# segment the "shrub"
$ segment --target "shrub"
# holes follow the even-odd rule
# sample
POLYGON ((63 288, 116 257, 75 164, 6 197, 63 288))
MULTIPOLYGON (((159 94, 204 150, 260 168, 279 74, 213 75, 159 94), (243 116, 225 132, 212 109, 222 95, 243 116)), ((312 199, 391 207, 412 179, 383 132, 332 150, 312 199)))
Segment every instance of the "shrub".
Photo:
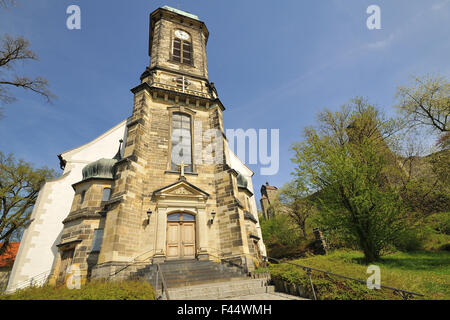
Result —
POLYGON ((78 289, 69 289, 65 286, 55 287, 48 285, 41 287, 32 287, 20 290, 12 294, 8 294, 0 295, 0 300, 155 300, 155 293, 153 288, 148 282, 142 281, 128 281, 114 282, 97 280, 89 282, 78 289))
POLYGON ((410 229, 410 230, 405 231, 399 239, 397 239, 394 245, 398 250, 407 252, 421 250, 419 249, 423 249, 423 244, 424 240, 427 236, 429 234, 428 230, 422 230, 422 232, 418 232, 418 231, 414 229, 410 229))
POLYGON ((275 258, 291 258, 304 256, 307 251, 311 240, 305 239, 300 235, 299 229, 291 220, 287 215, 277 215, 269 219, 260 219, 262 233, 269 256, 275 258))

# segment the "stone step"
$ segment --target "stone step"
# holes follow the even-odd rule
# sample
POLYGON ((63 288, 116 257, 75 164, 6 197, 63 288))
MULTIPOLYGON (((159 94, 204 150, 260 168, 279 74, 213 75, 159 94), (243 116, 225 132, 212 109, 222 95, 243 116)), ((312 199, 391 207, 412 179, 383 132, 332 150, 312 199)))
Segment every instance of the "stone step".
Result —
MULTIPOLYGON (((159 265, 168 288, 177 288, 197 285, 239 281, 251 279, 244 273, 242 269, 233 265, 219 263, 210 261, 186 260, 167 261, 159 265)), ((131 274, 129 278, 140 279, 145 279, 155 286, 161 287, 161 275, 158 275, 156 265, 149 265, 141 267, 131 274), (155 283, 158 279, 158 284, 155 283)))
POLYGON ((231 273, 238 273, 245 274, 239 270, 233 269, 223 268, 213 267, 209 267, 207 268, 201 268, 189 270, 161 270, 164 274, 171 275, 179 275, 192 274, 213 273, 224 273, 222 272, 231 273))
MULTIPOLYGON (((201 267, 189 269, 165 269, 161 268, 161 271, 165 274, 171 275, 175 274, 180 275, 188 273, 194 273, 199 274, 209 272, 223 272, 236 273, 240 273, 244 274, 245 273, 241 270, 233 268, 222 267, 218 266, 203 266, 201 267)), ((139 273, 146 273, 153 269, 145 269, 143 270, 136 271, 139 273)))
POLYGON ((161 266, 161 271, 166 272, 176 272, 180 273, 189 272, 200 272, 210 270, 223 271, 228 270, 232 270, 238 272, 243 272, 243 270, 236 267, 231 267, 223 265, 217 264, 207 264, 209 265, 188 266, 190 267, 184 266, 172 266, 168 267, 164 266, 165 267, 161 266))
POLYGON ((275 288, 272 286, 265 286, 263 280, 259 279, 244 280, 236 280, 224 282, 202 284, 200 285, 194 285, 180 288, 170 289, 168 290, 170 299, 177 300, 211 300, 222 299, 240 296, 261 294, 266 293, 273 293, 275 288))
POLYGON ((201 273, 197 273, 177 274, 171 274, 163 273, 163 275, 166 280, 181 279, 194 279, 201 278, 199 279, 211 277, 212 278, 223 278, 225 279, 235 277, 247 277, 247 275, 241 273, 227 272, 205 272, 201 273))
POLYGON ((177 288, 189 286, 200 285, 204 284, 221 283, 229 281, 235 281, 246 280, 249 278, 241 277, 237 277, 233 278, 229 278, 229 279, 222 278, 210 279, 212 278, 198 279, 186 281, 181 280, 175 281, 166 281, 167 286, 170 288, 177 288))
MULTIPOLYGON (((217 271, 206 270, 198 272, 196 271, 183 273, 171 272, 161 272, 166 280, 181 279, 185 279, 210 278, 221 278, 242 277, 246 277, 247 275, 239 272, 231 271, 217 271)), ((145 278, 149 277, 151 278, 156 277, 156 272, 138 272, 133 275, 138 278, 141 277, 145 278)))
POLYGON ((198 274, 194 275, 192 274, 181 277, 173 276, 175 275, 169 276, 164 275, 164 279, 167 281, 171 281, 182 280, 190 281, 208 279, 219 279, 221 278, 226 280, 232 278, 239 278, 246 277, 245 275, 239 274, 228 274, 224 273, 214 274, 204 273, 206 274, 198 274))

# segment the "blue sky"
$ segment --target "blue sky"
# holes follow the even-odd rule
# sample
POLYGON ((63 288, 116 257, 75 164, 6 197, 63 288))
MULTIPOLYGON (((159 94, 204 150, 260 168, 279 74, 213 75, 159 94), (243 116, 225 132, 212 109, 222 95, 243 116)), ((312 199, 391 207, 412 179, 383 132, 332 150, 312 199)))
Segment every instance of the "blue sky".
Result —
POLYGON ((0 151, 13 154, 39 166, 45 165, 58 169, 57 154, 90 141, 131 114, 133 97, 129 89, 138 84, 140 75, 148 64, 148 37, 149 13, 165 4, 196 14, 208 27, 210 36, 207 48, 210 80, 215 83, 222 101, 227 109, 224 114, 225 128, 280 129, 280 171, 275 176, 260 176, 258 165, 249 165, 255 172, 254 180, 255 190, 259 200, 259 187, 266 181, 279 187, 291 178, 290 173, 293 169, 290 147, 293 142, 301 140, 303 127, 314 124, 317 112, 325 107, 335 109, 355 96, 363 96, 392 115, 396 86, 410 83, 410 76, 414 74, 438 73, 448 78, 450 74, 450 0, 413 1, 409 0, 383 1, 378 0, 270 1, 234 1, 191 0, 139 1, 35 0, 31 1, 19 0, 21 6, 7 10, 0 9, 0 34, 20 35, 30 40, 31 48, 40 56, 40 61, 20 64, 17 69, 30 76, 41 75, 49 80, 52 92, 58 97, 53 104, 46 104, 43 98, 29 92, 12 89, 18 99, 15 103, 3 106, 5 118, 0 119, 0 151), (67 30, 66 25, 66 8, 73 3, 80 6, 82 19, 81 30, 67 30), (373 3, 381 7, 381 30, 368 30, 366 8, 373 3))

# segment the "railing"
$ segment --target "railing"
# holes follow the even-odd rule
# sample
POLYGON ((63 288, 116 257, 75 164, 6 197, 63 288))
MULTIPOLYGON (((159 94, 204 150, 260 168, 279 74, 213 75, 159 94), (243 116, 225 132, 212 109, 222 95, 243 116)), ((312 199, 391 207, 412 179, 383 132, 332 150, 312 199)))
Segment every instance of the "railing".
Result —
MULTIPOLYGON (((261 285, 266 288, 266 292, 268 292, 268 288, 270 283, 271 277, 270 279, 270 274, 268 271, 257 275, 257 274, 253 273, 248 273, 249 276, 254 279, 261 279, 261 285)), ((209 255, 215 257, 219 258, 219 259, 222 263, 227 262, 228 259, 232 259, 241 258, 243 257, 246 258, 245 254, 236 255, 232 256, 221 256, 215 255, 209 252, 208 253, 209 255)), ((223 254, 223 251, 220 250, 215 248, 211 248, 203 247, 206 249, 212 249, 217 251, 223 254)), ((242 268, 242 266, 234 264, 235 263, 229 262, 228 263, 232 264, 237 267, 242 268)))
POLYGON ((19 282, 13 287, 11 288, 6 288, 5 293, 13 292, 17 290, 23 289, 28 287, 37 286, 42 286, 46 284, 50 275, 51 275, 51 270, 47 270, 47 271, 41 273, 32 277, 31 277, 27 280, 19 282))
POLYGON ((116 276, 116 275, 129 267, 139 263, 145 262, 146 261, 153 257, 154 256, 151 256, 145 259, 140 261, 136 261, 138 258, 142 256, 150 253, 156 250, 157 249, 153 249, 148 251, 147 251, 136 256, 131 260, 129 261, 127 265, 126 265, 122 268, 118 270, 117 270, 109 275, 108 278, 109 279, 114 276, 116 276))
MULTIPOLYGON (((223 251, 219 249, 215 248, 206 247, 202 247, 198 249, 209 249, 214 250, 219 253, 218 255, 214 254, 213 254, 209 251, 208 250, 208 255, 211 256, 218 258, 222 263, 227 261, 228 260, 232 260, 238 258, 244 258, 247 256, 244 254, 232 255, 228 255, 223 251)), ((231 263, 233 262, 229 261, 227 262, 231 263)), ((244 263, 242 260, 240 261, 243 263, 244 263)), ((242 266, 237 266, 240 267, 242 266)))
POLYGON ((161 287, 162 285, 161 292, 161 296, 156 299, 159 301, 164 294, 166 296, 166 300, 170 300, 168 289, 168 287, 165 281, 165 279, 162 271, 161 270, 159 263, 157 263, 156 266, 157 266, 156 285, 155 292, 158 292, 158 276, 162 277, 161 278, 161 287))
MULTIPOLYGON (((313 270, 314 271, 329 275, 338 277, 358 282, 366 284, 367 282, 363 280, 350 277, 330 272, 318 269, 305 266, 287 261, 273 258, 269 257, 264 257, 269 261, 271 260, 277 263, 284 263, 296 266, 302 268, 307 274, 309 278, 310 283, 314 299, 314 300, 318 300, 316 294, 312 280, 311 274, 313 270)), ((403 300, 407 300, 412 298, 415 296, 425 296, 422 294, 418 293, 401 289, 391 287, 382 285, 379 287, 390 290, 396 295, 401 296, 403 300)))

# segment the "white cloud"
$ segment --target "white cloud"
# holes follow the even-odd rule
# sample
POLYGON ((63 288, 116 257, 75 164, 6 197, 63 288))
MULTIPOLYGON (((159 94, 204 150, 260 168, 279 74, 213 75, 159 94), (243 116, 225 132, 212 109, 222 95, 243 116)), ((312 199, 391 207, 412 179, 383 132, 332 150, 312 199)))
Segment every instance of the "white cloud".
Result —
POLYGON ((450 0, 445 0, 440 2, 439 2, 432 5, 431 9, 435 11, 442 9, 443 7, 450 3, 450 0))
POLYGON ((371 49, 380 49, 386 47, 392 42, 395 37, 394 33, 391 33, 386 39, 374 42, 367 44, 367 47, 371 49))

